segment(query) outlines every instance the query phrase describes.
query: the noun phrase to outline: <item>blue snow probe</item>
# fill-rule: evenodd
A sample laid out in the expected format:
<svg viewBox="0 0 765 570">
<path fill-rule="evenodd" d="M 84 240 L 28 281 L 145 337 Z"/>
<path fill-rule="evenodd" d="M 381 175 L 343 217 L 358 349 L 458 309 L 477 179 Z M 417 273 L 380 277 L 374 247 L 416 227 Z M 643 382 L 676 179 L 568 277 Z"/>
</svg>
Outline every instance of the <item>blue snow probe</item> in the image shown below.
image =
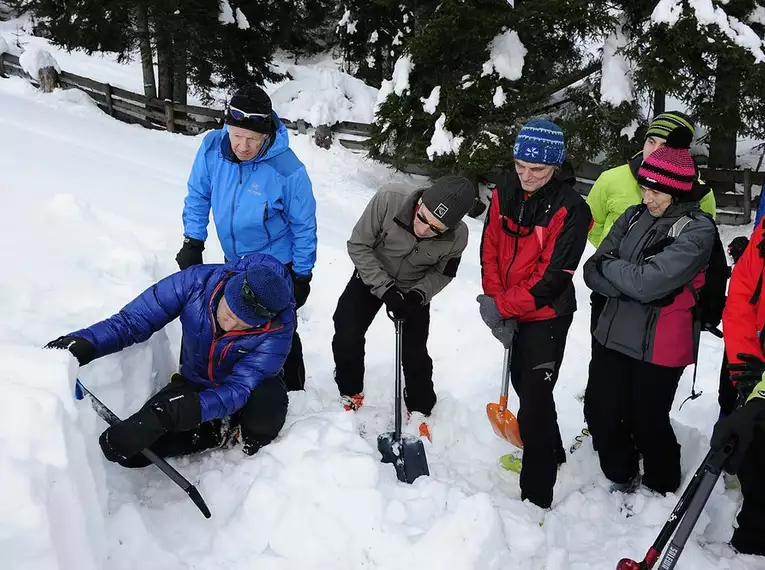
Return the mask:
<svg viewBox="0 0 765 570">
<path fill-rule="evenodd" d="M 141 453 L 156 466 L 186 493 L 206 518 L 211 518 L 211 513 L 203 498 L 195 486 L 186 479 L 164 459 L 146 447 Z M 116 415 L 96 397 L 77 378 L 74 394 L 75 399 L 82 400 L 87 395 L 91 400 L 92 405 L 97 414 L 111 426 L 121 422 L 120 418 Z"/>
</svg>

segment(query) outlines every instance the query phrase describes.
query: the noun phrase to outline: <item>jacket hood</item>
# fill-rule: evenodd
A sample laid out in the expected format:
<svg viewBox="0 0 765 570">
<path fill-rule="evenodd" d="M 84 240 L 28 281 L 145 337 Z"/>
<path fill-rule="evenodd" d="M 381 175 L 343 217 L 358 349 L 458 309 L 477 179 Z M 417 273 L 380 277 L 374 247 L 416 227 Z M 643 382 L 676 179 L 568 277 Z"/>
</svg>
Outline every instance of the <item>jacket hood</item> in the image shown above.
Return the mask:
<svg viewBox="0 0 765 570">
<path fill-rule="evenodd" d="M 271 112 L 276 126 L 275 134 L 265 143 L 267 146 L 265 152 L 263 150 L 253 159 L 243 162 L 239 161 L 232 152 L 229 136 L 228 125 L 224 125 L 223 132 L 221 139 L 221 152 L 223 157 L 231 161 L 247 165 L 271 159 L 275 157 L 289 149 L 289 137 L 286 127 L 275 112 Z"/>
</svg>

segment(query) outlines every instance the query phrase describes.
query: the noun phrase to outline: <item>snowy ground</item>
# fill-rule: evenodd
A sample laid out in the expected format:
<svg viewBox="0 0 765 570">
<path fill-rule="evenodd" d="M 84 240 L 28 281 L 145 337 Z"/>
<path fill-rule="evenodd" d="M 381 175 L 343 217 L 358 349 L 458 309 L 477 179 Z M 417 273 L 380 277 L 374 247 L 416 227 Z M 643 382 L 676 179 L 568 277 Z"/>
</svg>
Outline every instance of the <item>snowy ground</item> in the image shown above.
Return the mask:
<svg viewBox="0 0 765 570">
<path fill-rule="evenodd" d="M 181 243 L 181 211 L 186 179 L 199 139 L 151 131 L 111 120 L 77 91 L 41 95 L 21 79 L 0 80 L 0 188 L 4 242 L 0 250 L 0 474 L 0 557 L 3 567 L 15 570 L 126 569 L 384 569 L 419 568 L 563 570 L 612 570 L 621 556 L 642 557 L 677 500 L 637 494 L 632 518 L 620 513 L 621 495 L 610 494 L 589 441 L 560 469 L 553 508 L 540 527 L 538 509 L 519 501 L 518 476 L 500 469 L 495 460 L 510 447 L 492 433 L 484 414 L 485 404 L 497 400 L 503 352 L 480 321 L 474 299 L 480 288 L 478 257 L 481 223 L 470 219 L 471 240 L 456 280 L 434 301 L 430 342 L 439 401 L 433 417 L 434 441 L 426 448 L 432 475 L 409 486 L 397 482 L 392 467 L 380 463 L 374 440 L 392 421 L 393 331 L 382 315 L 367 335 L 367 407 L 356 417 L 340 410 L 331 373 L 332 311 L 352 269 L 344 245 L 353 224 L 373 192 L 386 181 L 414 181 L 334 145 L 329 152 L 315 148 L 308 137 L 291 134 L 292 147 L 309 168 L 318 202 L 320 251 L 311 297 L 299 316 L 308 373 L 307 392 L 291 396 L 288 422 L 279 439 L 252 458 L 235 449 L 172 462 L 200 489 L 214 515 L 206 521 L 180 490 L 153 468 L 132 472 L 104 462 L 96 442 L 104 424 L 87 405 L 70 397 L 76 369 L 65 354 L 38 349 L 48 340 L 112 314 L 151 283 L 175 270 L 174 256 Z M 121 416 L 131 413 L 168 378 L 178 353 L 179 329 L 176 323 L 144 344 L 98 361 L 79 371 L 80 378 Z M 685 483 L 704 455 L 718 410 L 715 398 L 722 344 L 704 334 L 698 382 L 705 395 L 676 411 L 690 389 L 690 369 L 681 383 L 673 416 L 682 446 Z M 718 486 L 677 568 L 686 569 L 765 568 L 762 559 L 735 555 L 726 547 L 741 494 Z M 581 405 L 575 397 L 584 387 L 589 356 L 588 291 L 577 273 L 579 303 L 555 397 L 564 438 L 569 443 L 582 427 Z M 204 255 L 209 262 L 223 259 L 212 238 Z M 725 228 L 725 242 L 748 229 Z"/>
</svg>

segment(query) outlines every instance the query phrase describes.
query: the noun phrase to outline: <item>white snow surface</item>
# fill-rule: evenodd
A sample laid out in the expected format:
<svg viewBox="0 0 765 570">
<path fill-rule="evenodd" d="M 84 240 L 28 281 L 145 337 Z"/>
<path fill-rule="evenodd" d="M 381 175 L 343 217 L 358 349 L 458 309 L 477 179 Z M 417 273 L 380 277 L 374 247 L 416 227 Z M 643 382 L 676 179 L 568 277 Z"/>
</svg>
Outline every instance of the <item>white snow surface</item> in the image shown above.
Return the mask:
<svg viewBox="0 0 765 570">
<path fill-rule="evenodd" d="M 236 21 L 238 28 L 243 30 L 250 29 L 250 25 L 246 17 L 239 7 L 235 12 Z"/>
<path fill-rule="evenodd" d="M 506 95 L 503 90 L 502 86 L 497 86 L 494 94 L 492 99 L 494 106 L 498 108 L 504 105 L 507 99 Z"/>
<path fill-rule="evenodd" d="M 736 44 L 748 50 L 754 58 L 756 63 L 765 62 L 765 54 L 763 50 L 763 42 L 755 32 L 745 23 L 727 14 L 723 8 L 714 4 L 711 0 L 688 0 L 688 5 L 693 11 L 694 16 L 698 22 L 698 27 L 716 25 L 723 34 Z M 681 0 L 660 0 L 652 13 L 651 20 L 655 23 L 663 23 L 673 26 L 678 22 L 683 13 L 683 4 Z M 752 14 L 757 14 L 757 10 Z"/>
<path fill-rule="evenodd" d="M 1 35 L 0 37 L 0 54 L 11 53 L 9 44 L 6 41 Z"/>
<path fill-rule="evenodd" d="M 437 155 L 457 154 L 463 141 L 463 137 L 455 136 L 445 127 L 446 115 L 441 113 L 434 126 L 434 131 L 430 141 L 430 145 L 426 149 L 426 153 L 431 162 Z"/>
<path fill-rule="evenodd" d="M 120 123 L 103 114 L 82 92 L 58 90 L 45 96 L 20 78 L 0 79 L 0 185 L 5 239 L 0 246 L 0 375 L 0 557 L 3 567 L 15 570 L 184 570 L 212 568 L 285 570 L 434 569 L 612 570 L 622 556 L 641 559 L 676 503 L 677 495 L 658 498 L 641 491 L 634 498 L 634 516 L 626 518 L 620 513 L 621 494 L 610 494 L 589 439 L 559 470 L 553 508 L 548 514 L 520 500 L 518 476 L 500 469 L 495 460 L 511 447 L 493 434 L 485 415 L 485 405 L 498 399 L 503 350 L 482 324 L 474 298 L 480 291 L 479 247 L 482 221 L 467 219 L 471 238 L 456 279 L 433 302 L 429 345 L 439 400 L 432 417 L 433 443 L 425 446 L 432 475 L 407 486 L 397 481 L 392 466 L 379 463 L 375 437 L 391 427 L 393 392 L 393 328 L 381 312 L 367 334 L 366 405 L 356 414 L 341 411 L 332 371 L 332 312 L 353 268 L 344 245 L 355 222 L 376 189 L 387 182 L 425 184 L 334 145 L 328 152 L 314 146 L 309 136 L 290 133 L 291 145 L 308 169 L 318 202 L 319 254 L 309 302 L 299 313 L 308 376 L 306 393 L 291 394 L 287 422 L 278 439 L 251 458 L 236 448 L 170 461 L 201 491 L 214 516 L 206 521 L 182 492 L 156 469 L 127 470 L 103 460 L 96 440 L 105 426 L 86 402 L 70 398 L 77 376 L 121 417 L 132 413 L 165 382 L 177 363 L 180 328 L 175 322 L 148 341 L 79 369 L 67 353 L 39 349 L 46 341 L 111 315 L 152 283 L 176 270 L 174 259 L 182 237 L 181 213 L 187 176 L 201 137 L 187 137 Z M 677 406 L 690 391 L 691 369 L 682 378 L 672 415 L 681 446 L 684 486 L 704 455 L 718 410 L 716 395 L 722 343 L 703 334 L 698 382 L 705 395 L 678 411 Z M 677 566 L 678 570 L 746 569 L 765 568 L 762 559 L 735 554 L 725 546 L 740 499 L 739 491 L 725 491 L 719 483 Z M 567 446 L 583 426 L 581 404 L 575 397 L 585 386 L 590 349 L 588 292 L 578 271 L 574 278 L 579 302 L 555 394 L 560 427 Z M 223 254 L 212 236 L 204 253 L 206 262 L 221 262 Z M 750 229 L 722 227 L 724 243 Z M 511 391 L 510 406 L 517 409 L 517 399 Z"/>
<path fill-rule="evenodd" d="M 638 121 L 635 119 L 627 126 L 623 128 L 620 132 L 620 136 L 626 136 L 629 141 L 633 139 L 640 125 Z"/>
<path fill-rule="evenodd" d="M 23 70 L 32 77 L 38 79 L 40 70 L 48 67 L 52 67 L 59 73 L 62 71 L 59 65 L 52 55 L 46 50 L 36 47 L 30 47 L 23 52 L 19 57 L 19 62 Z"/>
<path fill-rule="evenodd" d="M 423 111 L 431 115 L 435 113 L 440 100 L 440 94 L 441 86 L 435 86 L 428 97 L 420 99 L 423 104 Z"/>
<path fill-rule="evenodd" d="M 630 63 L 620 50 L 628 45 L 629 38 L 620 25 L 606 40 L 603 48 L 601 90 L 601 102 L 608 103 L 617 106 L 624 102 L 634 101 L 634 88 Z"/>
<path fill-rule="evenodd" d="M 752 11 L 747 18 L 747 21 L 751 23 L 757 23 L 765 26 L 765 8 L 759 4 L 755 4 L 755 8 Z"/>
<path fill-rule="evenodd" d="M 482 76 L 489 75 L 495 71 L 502 78 L 512 81 L 520 79 L 522 75 L 525 57 L 527 51 L 525 47 L 522 43 L 517 32 L 513 30 L 506 30 L 494 38 L 489 44 L 488 49 L 490 53 L 490 57 L 483 65 L 482 72 Z"/>
<path fill-rule="evenodd" d="M 221 24 L 232 24 L 236 23 L 233 10 L 228 0 L 219 0 L 219 15 L 218 19 Z"/>
</svg>

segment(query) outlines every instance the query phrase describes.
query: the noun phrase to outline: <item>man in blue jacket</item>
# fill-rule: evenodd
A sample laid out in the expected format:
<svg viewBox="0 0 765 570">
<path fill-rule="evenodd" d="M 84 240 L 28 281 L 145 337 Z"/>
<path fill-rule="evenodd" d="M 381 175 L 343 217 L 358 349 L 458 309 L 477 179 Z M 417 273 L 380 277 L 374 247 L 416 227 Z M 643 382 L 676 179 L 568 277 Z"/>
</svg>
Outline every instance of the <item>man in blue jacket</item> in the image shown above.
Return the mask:
<svg viewBox="0 0 765 570">
<path fill-rule="evenodd" d="M 289 268 L 294 284 L 296 308 L 303 306 L 309 294 L 317 246 L 315 204 L 311 183 L 304 166 L 289 147 L 287 129 L 273 110 L 270 98 L 259 86 L 247 85 L 235 93 L 226 112 L 224 129 L 211 131 L 205 136 L 195 159 L 188 182 L 188 191 L 183 212 L 184 243 L 176 258 L 181 270 L 201 262 L 211 208 L 220 242 L 227 262 L 251 253 L 266 253 L 272 255 Z M 289 390 L 304 389 L 305 375 L 300 337 L 295 333 L 290 354 L 285 365 L 285 381 Z"/>
<path fill-rule="evenodd" d="M 52 341 L 45 348 L 68 349 L 82 366 L 95 359 L 144 341 L 179 316 L 183 332 L 179 372 L 135 414 L 104 431 L 98 440 L 105 457 L 126 467 L 143 467 L 150 463 L 138 452 L 148 447 L 163 457 L 184 455 L 223 445 L 240 430 L 246 454 L 253 454 L 276 437 L 284 423 L 288 404 L 287 391 L 280 374 L 289 350 L 295 324 L 295 313 L 291 279 L 285 266 L 270 255 L 255 254 L 224 264 L 199 265 L 166 277 L 148 289 L 110 318 Z"/>
</svg>

